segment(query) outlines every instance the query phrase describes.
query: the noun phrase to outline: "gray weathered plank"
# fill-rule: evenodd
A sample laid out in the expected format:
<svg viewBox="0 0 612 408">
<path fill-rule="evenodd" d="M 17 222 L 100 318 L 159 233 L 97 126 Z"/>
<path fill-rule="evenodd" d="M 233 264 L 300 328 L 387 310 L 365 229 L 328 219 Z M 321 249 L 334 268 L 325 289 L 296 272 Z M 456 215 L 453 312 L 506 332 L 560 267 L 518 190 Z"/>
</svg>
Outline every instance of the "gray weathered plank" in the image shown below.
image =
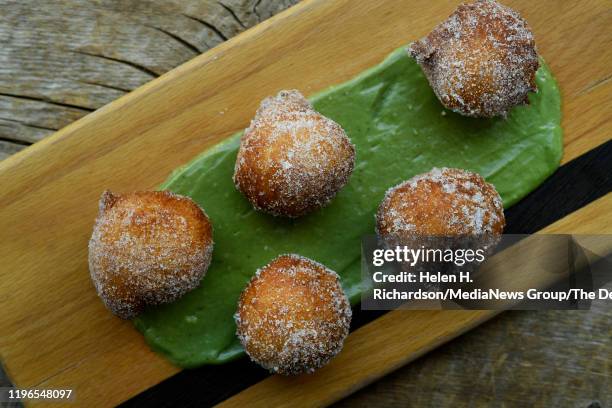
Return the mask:
<svg viewBox="0 0 612 408">
<path fill-rule="evenodd" d="M 509 311 L 484 324 L 356 393 L 337 404 L 334 408 L 389 407 L 571 407 L 596 408 L 612 406 L 612 329 L 610 325 L 610 302 L 596 300 L 589 311 Z"/>
<path fill-rule="evenodd" d="M 84 0 L 20 1 L 0 0 L 0 121 L 1 159 L 46 136 L 186 61 L 297 2 L 297 0 L 226 0 L 222 1 L 200 0 L 91 1 Z"/>
</svg>

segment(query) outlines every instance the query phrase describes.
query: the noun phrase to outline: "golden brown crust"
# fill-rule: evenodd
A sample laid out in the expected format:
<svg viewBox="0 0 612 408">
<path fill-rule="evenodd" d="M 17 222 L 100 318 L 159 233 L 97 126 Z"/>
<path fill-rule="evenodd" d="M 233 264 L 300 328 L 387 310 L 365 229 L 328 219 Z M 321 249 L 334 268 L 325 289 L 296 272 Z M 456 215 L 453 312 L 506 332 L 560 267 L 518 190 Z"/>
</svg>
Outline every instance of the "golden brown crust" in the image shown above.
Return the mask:
<svg viewBox="0 0 612 408">
<path fill-rule="evenodd" d="M 468 235 L 478 236 L 490 234 L 498 237 L 503 231 L 505 221 L 501 199 L 494 186 L 486 182 L 480 175 L 465 170 L 444 168 L 440 169 L 434 168 L 430 172 L 416 176 L 388 190 L 377 211 L 377 233 L 382 236 L 445 236 Z"/>
<path fill-rule="evenodd" d="M 351 317 L 350 305 L 342 289 L 337 274 L 322 265 L 311 260 L 297 255 L 282 255 L 258 271 L 241 295 L 235 317 L 237 326 L 237 334 L 247 353 L 253 360 L 272 372 L 288 375 L 293 375 L 312 371 L 326 364 L 341 350 L 349 329 Z"/>
<path fill-rule="evenodd" d="M 460 5 L 450 17 L 422 39 L 411 44 L 409 52 L 421 66 L 439 100 L 447 108 L 467 116 L 482 117 L 505 116 L 510 109 L 516 105 L 528 103 L 528 92 L 537 90 L 534 77 L 539 65 L 533 36 L 527 23 L 514 11 L 491 0 L 478 0 L 473 3 Z"/>
<path fill-rule="evenodd" d="M 243 135 L 235 166 L 234 181 L 237 189 L 243 193 L 256 209 L 276 216 L 298 217 L 326 205 L 347 182 L 354 166 L 354 147 L 340 126 L 336 123 L 315 111 L 307 100 L 297 91 L 281 91 L 277 96 L 263 101 L 255 117 Z"/>
<path fill-rule="evenodd" d="M 208 218 L 199 206 L 189 198 L 164 191 L 151 191 L 117 194 L 106 191 L 101 196 L 98 215 L 89 244 L 89 264 L 92 280 L 105 305 L 115 314 L 123 318 L 133 318 L 143 310 L 145 306 L 171 302 L 197 286 L 209 266 L 213 248 L 212 227 Z"/>
</svg>

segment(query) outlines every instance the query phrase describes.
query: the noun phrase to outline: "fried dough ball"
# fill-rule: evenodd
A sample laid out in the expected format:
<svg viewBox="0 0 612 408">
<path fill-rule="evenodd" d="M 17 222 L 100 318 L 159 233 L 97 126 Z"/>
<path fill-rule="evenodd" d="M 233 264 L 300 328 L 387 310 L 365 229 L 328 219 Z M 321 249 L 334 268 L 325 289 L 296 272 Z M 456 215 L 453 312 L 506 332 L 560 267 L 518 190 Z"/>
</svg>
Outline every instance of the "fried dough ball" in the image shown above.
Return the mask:
<svg viewBox="0 0 612 408">
<path fill-rule="evenodd" d="M 213 246 L 211 222 L 201 208 L 192 199 L 165 191 L 151 191 L 117 194 L 106 191 L 102 194 L 99 204 L 99 212 L 89 244 L 89 267 L 92 280 L 100 297 L 111 312 L 124 319 L 130 319 L 142 312 L 145 306 L 171 302 L 198 286 L 210 263 Z"/>
<path fill-rule="evenodd" d="M 492 0 L 478 0 L 473 3 L 460 5 L 448 19 L 437 26 L 424 38 L 411 44 L 409 52 L 421 66 L 428 80 L 439 100 L 445 107 L 463 115 L 474 117 L 483 117 L 506 116 L 511 107 L 528 103 L 528 92 L 536 91 L 535 74 L 539 65 L 534 39 L 530 28 L 517 12 Z"/>
<path fill-rule="evenodd" d="M 388 190 L 377 212 L 377 234 L 383 237 L 393 236 L 409 238 L 415 236 L 488 236 L 497 237 L 502 234 L 505 223 L 502 201 L 494 186 L 486 182 L 480 175 L 465 170 L 448 168 L 434 168 L 430 172 L 418 175 Z"/>
<path fill-rule="evenodd" d="M 340 284 L 338 275 L 321 264 L 297 255 L 282 255 L 258 271 L 241 294 L 235 316 L 238 337 L 251 359 L 272 372 L 287 375 L 293 375 L 310 372 L 325 365 L 342 349 L 344 340 L 348 334 L 352 312 L 347 298 Z"/>
<path fill-rule="evenodd" d="M 278 92 L 278 96 L 268 98 L 263 101 L 250 125 L 246 130 L 242 138 L 235 167 L 234 180 L 237 189 L 242 192 L 256 209 L 277 216 L 298 217 L 326 205 L 348 181 L 353 170 L 355 150 L 342 128 L 336 123 L 315 111 L 307 100 L 296 90 Z"/>
</svg>

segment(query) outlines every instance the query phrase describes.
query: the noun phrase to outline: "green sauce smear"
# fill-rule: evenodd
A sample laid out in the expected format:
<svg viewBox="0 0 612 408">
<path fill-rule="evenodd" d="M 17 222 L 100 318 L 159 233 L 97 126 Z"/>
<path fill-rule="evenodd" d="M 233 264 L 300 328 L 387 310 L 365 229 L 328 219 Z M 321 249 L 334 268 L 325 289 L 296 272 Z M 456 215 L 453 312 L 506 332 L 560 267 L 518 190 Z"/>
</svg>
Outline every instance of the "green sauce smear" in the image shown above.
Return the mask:
<svg viewBox="0 0 612 408">
<path fill-rule="evenodd" d="M 356 166 L 349 183 L 326 208 L 295 220 L 282 219 L 255 212 L 245 198 L 234 189 L 232 177 L 241 132 L 201 154 L 185 166 L 176 170 L 160 188 L 190 196 L 203 207 L 213 222 L 215 246 L 212 263 L 200 286 L 176 302 L 150 309 L 133 321 L 152 348 L 179 366 L 186 367 L 223 363 L 241 356 L 244 352 L 236 337 L 233 317 L 239 295 L 255 271 L 280 254 L 297 253 L 320 262 L 337 271 L 353 305 L 359 302 L 361 290 L 360 269 L 361 236 L 374 232 L 374 214 L 387 189 L 417 174 L 442 166 L 468 169 L 479 173 L 495 186 L 507 208 L 525 196 L 556 170 L 562 157 L 561 101 L 559 89 L 548 67 L 543 63 L 537 74 L 538 92 L 530 95 L 530 105 L 515 107 L 507 118 L 483 119 L 466 118 L 445 109 L 440 105 L 418 65 L 401 47 L 382 62 L 347 82 L 326 90 L 311 98 L 315 109 L 339 123 L 356 146 Z"/>
</svg>

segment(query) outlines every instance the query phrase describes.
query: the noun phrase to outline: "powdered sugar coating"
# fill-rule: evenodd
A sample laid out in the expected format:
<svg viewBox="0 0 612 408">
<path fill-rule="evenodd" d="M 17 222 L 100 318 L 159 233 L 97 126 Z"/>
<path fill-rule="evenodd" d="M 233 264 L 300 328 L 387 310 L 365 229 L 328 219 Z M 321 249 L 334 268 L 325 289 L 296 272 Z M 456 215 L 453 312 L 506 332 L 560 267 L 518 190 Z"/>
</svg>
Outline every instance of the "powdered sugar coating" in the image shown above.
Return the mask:
<svg viewBox="0 0 612 408">
<path fill-rule="evenodd" d="M 299 255 L 290 254 L 280 256 L 257 272 L 241 295 L 235 317 L 237 328 L 237 335 L 250 358 L 271 372 L 286 375 L 294 375 L 313 371 L 325 365 L 342 350 L 344 340 L 348 334 L 352 312 L 347 298 L 340 284 L 338 275 L 321 264 Z"/>
<path fill-rule="evenodd" d="M 277 96 L 265 99 L 262 103 L 250 125 L 244 132 L 237 157 L 233 179 L 237 189 L 243 193 L 256 209 L 278 216 L 297 217 L 326 205 L 348 181 L 353 170 L 355 150 L 349 139 L 340 125 L 316 112 L 308 101 L 296 90 L 280 91 Z"/>
<path fill-rule="evenodd" d="M 413 235 L 432 236 L 444 236 L 467 235 L 475 236 L 492 235 L 497 236 L 502 233 L 505 223 L 502 201 L 494 186 L 486 182 L 480 175 L 465 170 L 446 168 L 435 168 L 428 172 L 414 177 L 388 190 L 378 209 L 376 229 L 380 236 L 409 236 Z"/>
<path fill-rule="evenodd" d="M 492 0 L 478 0 L 473 3 L 460 5 L 448 19 L 440 24 L 424 38 L 410 45 L 409 52 L 421 66 L 439 100 L 445 107 L 466 116 L 481 117 L 505 116 L 510 109 L 516 105 L 528 103 L 528 92 L 537 90 L 534 77 L 539 65 L 533 34 L 528 25 L 517 12 Z"/>
<path fill-rule="evenodd" d="M 201 208 L 189 198 L 165 191 L 138 192 L 118 195 L 105 190 L 100 200 L 99 211 L 89 243 L 89 267 L 92 280 L 100 297 L 111 312 L 125 319 L 133 318 L 143 310 L 145 306 L 171 302 L 198 286 L 210 263 L 213 249 L 212 228 L 208 218 Z"/>
</svg>

